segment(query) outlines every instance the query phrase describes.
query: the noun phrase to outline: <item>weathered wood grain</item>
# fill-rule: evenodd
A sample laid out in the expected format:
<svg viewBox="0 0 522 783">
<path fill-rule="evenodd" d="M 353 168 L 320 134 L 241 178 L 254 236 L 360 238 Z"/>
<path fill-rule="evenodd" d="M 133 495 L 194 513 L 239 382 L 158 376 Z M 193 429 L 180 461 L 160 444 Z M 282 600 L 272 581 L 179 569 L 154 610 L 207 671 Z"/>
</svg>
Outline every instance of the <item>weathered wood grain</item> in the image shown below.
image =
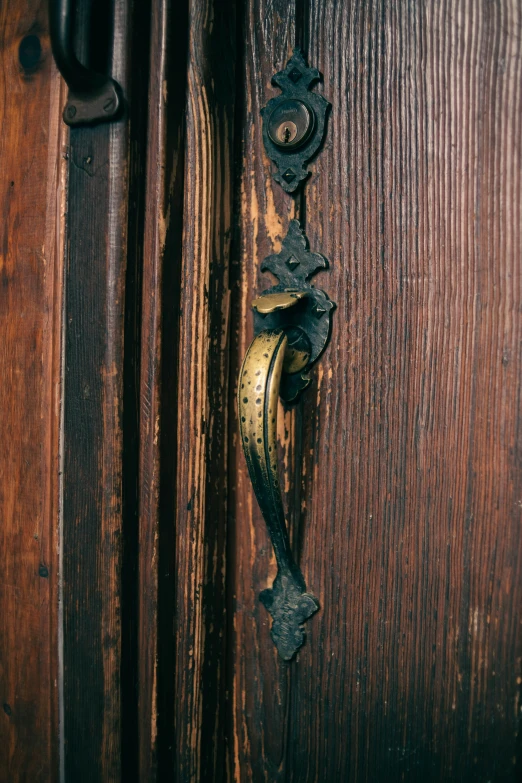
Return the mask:
<svg viewBox="0 0 522 783">
<path fill-rule="evenodd" d="M 224 728 L 225 558 L 227 480 L 226 466 L 229 298 L 228 270 L 230 253 L 232 202 L 232 165 L 235 87 L 235 4 L 210 0 L 190 0 L 188 7 L 188 54 L 182 254 L 181 260 L 178 370 L 180 383 L 177 398 L 167 402 L 178 406 L 177 439 L 166 446 L 177 451 L 177 481 L 167 489 L 175 496 L 175 669 L 173 673 L 175 696 L 173 759 L 175 780 L 220 780 L 224 769 Z"/>
<path fill-rule="evenodd" d="M 0 59 L 3 77 L 0 86 L 1 135 L 0 140 L 0 185 L 1 189 L 0 258 L 1 408 L 0 441 L 0 549 L 2 556 L 0 663 L 0 743 L 1 747 L 0 778 L 7 781 L 50 781 L 58 771 L 57 612 L 58 559 L 57 550 L 59 401 L 62 261 L 62 221 L 65 194 L 64 139 L 59 113 L 64 94 L 50 55 L 45 2 L 5 2 L 0 9 Z"/>
<path fill-rule="evenodd" d="M 63 564 L 63 715 L 61 721 L 64 778 L 79 781 L 137 780 L 138 740 L 137 649 L 138 540 L 137 495 L 138 480 L 138 450 L 139 318 L 143 214 L 145 113 L 142 107 L 148 81 L 148 5 L 116 3 L 107 38 L 112 52 L 108 64 L 115 79 L 122 85 L 128 109 L 119 122 L 72 130 L 70 136 L 65 296 L 64 441 L 62 558 Z M 86 30 L 90 5 L 79 3 L 80 29 Z M 78 42 L 79 57 L 87 58 L 88 42 L 82 34 Z M 93 26 L 103 41 L 103 29 L 99 19 Z M 110 9 L 96 8 L 108 18 Z"/>
<path fill-rule="evenodd" d="M 236 208 L 238 216 L 232 265 L 232 340 L 231 344 L 230 441 L 229 477 L 234 479 L 230 489 L 228 560 L 229 603 L 231 619 L 229 633 L 229 670 L 230 712 L 227 736 L 229 760 L 228 779 L 280 781 L 288 727 L 289 682 L 287 665 L 279 660 L 270 636 L 270 617 L 258 599 L 259 592 L 272 584 L 276 571 L 276 564 L 266 527 L 252 492 L 245 461 L 238 439 L 238 425 L 235 399 L 239 369 L 253 335 L 252 299 L 271 284 L 270 279 L 259 272 L 260 262 L 268 255 L 279 250 L 289 222 L 297 213 L 297 200 L 283 192 L 270 176 L 270 163 L 264 155 L 260 111 L 270 97 L 280 92 L 271 85 L 271 76 L 285 64 L 296 44 L 296 4 L 292 2 L 261 2 L 246 3 L 240 21 L 241 45 L 238 55 L 237 80 L 238 86 L 236 158 L 237 171 Z M 293 465 L 299 464 L 300 410 L 284 414 L 280 408 L 278 426 L 281 443 L 281 469 L 284 473 L 285 499 L 292 509 L 299 508 Z M 292 536 L 298 516 L 291 512 L 290 524 Z"/>
<path fill-rule="evenodd" d="M 521 596 L 520 488 L 521 194 L 521 15 L 518 3 L 342 3 L 311 0 L 305 5 L 309 61 L 324 73 L 323 91 L 333 105 L 325 149 L 314 164 L 305 207 L 310 244 L 330 259 L 331 269 L 316 280 L 337 303 L 331 344 L 315 372 L 315 382 L 303 400 L 303 485 L 299 541 L 302 571 L 323 607 L 308 625 L 308 642 L 291 668 L 287 701 L 268 661 L 270 640 L 261 635 L 262 611 L 254 597 L 266 584 L 267 568 L 255 503 L 239 469 L 235 513 L 235 599 L 233 750 L 235 780 L 479 781 L 519 779 L 520 765 L 518 746 L 521 638 L 518 618 Z M 261 85 L 260 106 L 270 94 L 246 34 L 248 59 Z M 255 281 L 243 272 L 240 298 L 248 304 Z M 276 14 L 258 17 L 252 38 L 263 34 Z M 252 153 L 245 157 L 244 181 L 252 185 Z M 239 319 L 240 339 L 246 345 L 251 321 Z M 257 199 L 270 182 L 260 174 L 254 190 Z M 243 248 L 259 226 L 251 220 L 255 231 L 244 229 Z M 282 45 L 275 56 L 277 68 L 285 61 Z M 259 125 L 257 106 L 251 122 Z"/>
<path fill-rule="evenodd" d="M 68 152 L 70 188 L 67 235 L 64 416 L 62 772 L 68 780 L 419 781 L 515 781 L 520 775 L 519 741 L 521 556 L 520 528 L 521 160 L 521 12 L 515 0 L 411 3 L 247 0 L 235 18 L 233 2 L 155 0 L 152 5 L 116 3 L 113 73 L 123 84 L 131 112 L 117 125 L 73 131 Z M 0 160 L 4 193 L 2 254 L 2 442 L 7 445 L 0 459 L 0 537 L 5 558 L 0 610 L 6 619 L 0 643 L 3 761 L 6 780 L 51 780 L 57 773 L 58 438 L 61 313 L 61 216 L 65 206 L 64 129 L 58 118 L 65 93 L 51 65 L 44 5 L 10 3 L 0 11 L 3 127 Z M 316 280 L 337 303 L 332 341 L 300 406 L 281 415 L 280 453 L 292 538 L 308 586 L 320 598 L 321 610 L 307 625 L 308 642 L 290 666 L 278 660 L 258 593 L 274 579 L 275 561 L 238 446 L 234 393 L 238 367 L 252 336 L 251 299 L 268 284 L 258 271 L 261 260 L 276 249 L 294 215 L 303 220 L 313 248 L 329 257 L 331 268 Z M 273 184 L 262 148 L 259 109 L 275 92 L 269 81 L 298 43 L 324 75 L 323 91 L 333 105 L 325 148 L 313 164 L 305 199 L 294 200 Z M 28 33 L 41 40 L 40 55 L 34 41 L 19 53 L 19 43 Z"/>
<path fill-rule="evenodd" d="M 178 407 L 178 384 L 183 377 L 178 373 L 178 353 L 184 176 L 184 120 L 186 103 L 187 7 L 167 0 L 159 0 L 152 4 L 148 108 L 146 198 L 141 336 L 139 523 L 140 536 L 139 579 L 139 705 L 140 781 L 170 780 L 175 760 L 173 755 L 174 717 L 176 706 L 173 674 L 176 667 L 173 628 L 176 530 L 176 482 Z"/>
</svg>

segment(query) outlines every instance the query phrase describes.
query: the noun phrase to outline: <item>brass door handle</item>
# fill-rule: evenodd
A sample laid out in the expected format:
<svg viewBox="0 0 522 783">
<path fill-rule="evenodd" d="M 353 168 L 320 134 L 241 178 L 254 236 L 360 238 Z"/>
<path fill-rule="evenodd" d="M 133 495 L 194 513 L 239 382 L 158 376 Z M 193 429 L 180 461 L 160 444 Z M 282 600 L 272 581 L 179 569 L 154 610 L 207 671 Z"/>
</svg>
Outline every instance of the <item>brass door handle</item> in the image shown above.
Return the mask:
<svg viewBox="0 0 522 783">
<path fill-rule="evenodd" d="M 325 258 L 308 250 L 308 242 L 298 222 L 293 220 L 280 253 L 266 258 L 261 268 L 271 271 L 281 281 L 254 301 L 256 336 L 248 349 L 241 368 L 238 386 L 238 406 L 241 440 L 252 485 L 272 541 L 278 568 L 272 588 L 264 589 L 259 598 L 273 617 L 271 636 L 282 658 L 289 661 L 304 642 L 303 623 L 320 608 L 317 599 L 306 590 L 305 580 L 291 552 L 278 474 L 277 453 L 277 412 L 279 395 L 287 402 L 295 401 L 310 382 L 308 370 L 325 348 L 330 330 L 330 312 L 334 306 L 325 293 L 308 283 L 308 278 L 319 268 L 328 266 Z"/>
<path fill-rule="evenodd" d="M 238 393 L 238 405 L 242 445 L 254 491 L 268 528 L 277 562 L 278 572 L 272 588 L 261 592 L 260 599 L 273 617 L 272 637 L 282 658 L 289 661 L 305 639 L 302 625 L 320 606 L 312 594 L 306 592 L 305 581 L 291 553 L 278 475 L 277 450 L 277 414 L 280 385 L 284 362 L 294 359 L 288 348 L 288 339 L 283 329 L 269 329 L 263 331 L 254 339 L 247 352 L 241 369 Z"/>
</svg>

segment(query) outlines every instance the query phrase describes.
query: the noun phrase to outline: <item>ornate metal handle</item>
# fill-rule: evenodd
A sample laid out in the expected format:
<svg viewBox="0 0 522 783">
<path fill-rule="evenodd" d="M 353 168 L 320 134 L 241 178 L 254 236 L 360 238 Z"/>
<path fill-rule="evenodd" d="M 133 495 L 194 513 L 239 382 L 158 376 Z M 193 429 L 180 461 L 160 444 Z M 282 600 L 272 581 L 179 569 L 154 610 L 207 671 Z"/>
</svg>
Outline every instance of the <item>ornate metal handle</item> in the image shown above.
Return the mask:
<svg viewBox="0 0 522 783">
<path fill-rule="evenodd" d="M 63 113 L 64 122 L 71 126 L 114 120 L 119 114 L 123 104 L 123 99 L 120 85 L 108 76 L 100 74 L 86 67 L 77 59 L 73 46 L 73 36 L 75 12 L 75 0 L 49 0 L 49 18 L 51 45 L 56 64 L 69 89 L 69 98 Z"/>
<path fill-rule="evenodd" d="M 259 598 L 273 617 L 272 637 L 282 658 L 289 661 L 304 642 L 303 623 L 320 608 L 317 599 L 306 590 L 305 580 L 291 553 L 278 477 L 276 432 L 278 399 L 280 395 L 287 402 L 294 402 L 311 381 L 307 371 L 326 347 L 330 326 L 330 313 L 334 305 L 325 293 L 309 284 L 309 278 L 319 269 L 327 266 L 326 259 L 319 254 L 309 252 L 307 238 L 295 219 L 291 224 L 280 253 L 269 257 L 263 262 L 261 270 L 268 270 L 277 276 L 280 282 L 263 293 L 254 303 L 256 336 L 248 350 L 241 369 L 238 387 L 238 405 L 241 439 L 252 484 L 272 541 L 279 571 L 272 587 L 263 591 Z"/>
<path fill-rule="evenodd" d="M 284 364 L 295 360 L 295 349 L 289 349 L 288 338 L 282 329 L 270 329 L 261 332 L 250 345 L 241 369 L 238 397 L 238 405 L 242 443 L 252 484 L 271 537 L 278 567 L 278 572 L 272 588 L 264 590 L 259 598 L 273 617 L 272 637 L 282 658 L 289 661 L 305 640 L 302 623 L 318 610 L 319 604 L 313 595 L 306 592 L 305 581 L 292 555 L 287 531 L 278 475 L 276 427 L 278 400 L 282 373 Z"/>
</svg>

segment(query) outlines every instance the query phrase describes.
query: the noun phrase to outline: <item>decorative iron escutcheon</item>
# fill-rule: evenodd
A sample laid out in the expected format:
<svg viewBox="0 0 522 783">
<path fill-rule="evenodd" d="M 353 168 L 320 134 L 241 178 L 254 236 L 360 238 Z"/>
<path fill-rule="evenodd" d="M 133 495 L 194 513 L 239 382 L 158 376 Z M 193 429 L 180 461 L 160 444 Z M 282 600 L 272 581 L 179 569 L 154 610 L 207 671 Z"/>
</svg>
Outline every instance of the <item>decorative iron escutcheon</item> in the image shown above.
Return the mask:
<svg viewBox="0 0 522 783">
<path fill-rule="evenodd" d="M 291 553 L 278 474 L 277 455 L 277 412 L 279 395 L 285 402 L 294 402 L 310 382 L 309 369 L 325 349 L 329 336 L 331 312 L 335 306 L 325 292 L 310 285 L 309 278 L 319 270 L 329 266 L 325 257 L 309 250 L 308 241 L 297 220 L 292 220 L 280 252 L 265 259 L 261 271 L 271 271 L 278 279 L 278 284 L 266 290 L 253 302 L 256 336 L 248 350 L 241 369 L 238 387 L 238 405 L 241 439 L 252 484 L 273 544 L 278 570 L 273 586 L 261 592 L 260 599 L 273 617 L 271 636 L 283 660 L 290 660 L 304 642 L 303 623 L 320 608 L 317 599 L 306 590 L 305 580 Z"/>
</svg>

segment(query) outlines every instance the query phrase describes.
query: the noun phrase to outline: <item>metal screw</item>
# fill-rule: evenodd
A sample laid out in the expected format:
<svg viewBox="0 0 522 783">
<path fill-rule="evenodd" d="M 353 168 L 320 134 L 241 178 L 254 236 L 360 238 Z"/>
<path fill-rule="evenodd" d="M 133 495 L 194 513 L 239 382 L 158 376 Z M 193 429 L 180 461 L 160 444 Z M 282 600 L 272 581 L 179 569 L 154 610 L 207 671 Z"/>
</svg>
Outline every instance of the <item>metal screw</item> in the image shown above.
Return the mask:
<svg viewBox="0 0 522 783">
<path fill-rule="evenodd" d="M 112 111 L 115 105 L 115 101 L 114 98 L 109 98 L 105 103 L 103 106 L 104 112 L 108 113 Z"/>
<path fill-rule="evenodd" d="M 73 105 L 69 105 L 66 110 L 66 116 L 70 119 L 74 118 L 77 112 L 76 107 Z"/>
</svg>

